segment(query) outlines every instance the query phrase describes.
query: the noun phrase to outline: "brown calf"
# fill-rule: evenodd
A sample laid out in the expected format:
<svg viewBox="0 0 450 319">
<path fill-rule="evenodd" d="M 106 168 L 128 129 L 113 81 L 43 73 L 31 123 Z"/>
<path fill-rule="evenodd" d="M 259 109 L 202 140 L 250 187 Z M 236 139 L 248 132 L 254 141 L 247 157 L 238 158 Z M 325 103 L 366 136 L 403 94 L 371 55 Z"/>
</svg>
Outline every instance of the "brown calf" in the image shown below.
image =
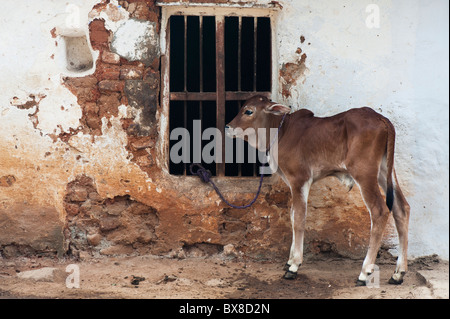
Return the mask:
<svg viewBox="0 0 450 319">
<path fill-rule="evenodd" d="M 311 185 L 316 181 L 328 176 L 335 176 L 350 189 L 355 183 L 359 186 L 362 196 L 371 216 L 371 232 L 369 246 L 357 284 L 364 285 L 373 269 L 377 253 L 381 244 L 382 236 L 390 211 L 392 211 L 399 237 L 400 251 L 395 272 L 388 283 L 400 285 L 407 270 L 407 258 L 408 228 L 410 208 L 399 186 L 394 168 L 395 129 L 389 120 L 368 107 L 354 109 L 329 117 L 322 118 L 316 117 L 310 110 L 302 109 L 289 115 L 290 108 L 270 101 L 262 96 L 256 96 L 246 101 L 236 117 L 226 127 L 227 135 L 248 140 L 250 144 L 263 151 L 268 149 L 270 141 L 266 137 L 264 145 L 258 145 L 258 128 L 278 128 L 282 124 L 278 134 L 278 162 L 275 156 L 269 157 L 270 164 L 290 188 L 293 202 L 290 214 L 293 234 L 289 260 L 284 278 L 294 279 L 303 260 L 303 243 L 308 196 Z M 252 128 L 253 136 L 241 134 L 248 128 Z M 380 185 L 387 197 L 385 202 L 380 191 Z M 281 122 L 285 113 L 284 123 Z"/>
</svg>

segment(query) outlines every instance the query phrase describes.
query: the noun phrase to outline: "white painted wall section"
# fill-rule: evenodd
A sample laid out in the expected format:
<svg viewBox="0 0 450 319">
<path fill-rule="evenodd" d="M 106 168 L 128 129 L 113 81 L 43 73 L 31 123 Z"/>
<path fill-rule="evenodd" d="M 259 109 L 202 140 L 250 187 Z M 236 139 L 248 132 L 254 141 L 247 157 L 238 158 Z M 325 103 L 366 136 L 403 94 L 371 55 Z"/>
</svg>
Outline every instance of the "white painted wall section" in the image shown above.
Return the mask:
<svg viewBox="0 0 450 319">
<path fill-rule="evenodd" d="M 299 46 L 307 56 L 305 73 L 292 90 L 292 96 L 283 101 L 297 108 L 309 108 L 318 116 L 328 116 L 354 107 L 369 106 L 386 116 L 394 123 L 397 131 L 395 165 L 400 182 L 411 206 L 409 255 L 416 256 L 436 253 L 448 260 L 449 252 L 449 73 L 449 3 L 443 0 L 425 1 L 396 0 L 364 1 L 291 1 L 281 1 L 284 7 L 280 14 L 278 25 L 278 35 L 280 64 L 298 61 L 299 55 L 295 53 Z M 365 21 L 373 11 L 365 12 L 370 4 L 377 4 L 380 13 L 379 28 L 369 28 Z M 301 34 L 305 37 L 304 43 L 300 43 Z M 279 99 L 284 100 L 280 93 Z"/>
</svg>

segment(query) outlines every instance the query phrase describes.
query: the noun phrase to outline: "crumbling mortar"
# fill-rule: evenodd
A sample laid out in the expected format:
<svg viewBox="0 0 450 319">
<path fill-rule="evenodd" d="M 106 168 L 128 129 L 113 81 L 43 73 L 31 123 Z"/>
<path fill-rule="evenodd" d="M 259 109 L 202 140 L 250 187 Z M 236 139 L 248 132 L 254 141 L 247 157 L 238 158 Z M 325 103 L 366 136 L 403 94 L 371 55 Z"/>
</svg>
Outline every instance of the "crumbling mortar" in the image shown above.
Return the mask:
<svg viewBox="0 0 450 319">
<path fill-rule="evenodd" d="M 110 51 L 110 43 L 112 36 L 111 32 L 106 29 L 104 19 L 95 19 L 89 24 L 91 46 L 99 52 L 99 57 L 95 63 L 95 69 L 94 74 L 80 78 L 67 77 L 63 79 L 63 83 L 77 98 L 79 104 L 82 108 L 82 116 L 80 120 L 81 126 L 53 137 L 55 142 L 58 138 L 67 143 L 71 136 L 80 132 L 94 136 L 102 135 L 102 117 L 119 116 L 118 107 L 121 105 L 130 106 L 138 110 L 139 118 L 121 118 L 123 128 L 127 133 L 129 139 L 126 149 L 130 153 L 132 161 L 148 172 L 150 167 L 156 162 L 153 150 L 157 133 L 156 112 L 158 108 L 159 84 L 159 56 L 147 67 L 139 61 L 129 61 Z M 159 31 L 159 8 L 155 6 L 153 1 L 137 1 L 129 4 L 125 1 L 120 1 L 120 5 L 130 11 L 130 17 L 155 22 Z M 153 142 L 145 149 L 132 147 L 132 143 L 142 143 L 150 138 Z M 93 10 L 101 10 L 105 8 L 107 3 L 95 6 Z"/>
</svg>

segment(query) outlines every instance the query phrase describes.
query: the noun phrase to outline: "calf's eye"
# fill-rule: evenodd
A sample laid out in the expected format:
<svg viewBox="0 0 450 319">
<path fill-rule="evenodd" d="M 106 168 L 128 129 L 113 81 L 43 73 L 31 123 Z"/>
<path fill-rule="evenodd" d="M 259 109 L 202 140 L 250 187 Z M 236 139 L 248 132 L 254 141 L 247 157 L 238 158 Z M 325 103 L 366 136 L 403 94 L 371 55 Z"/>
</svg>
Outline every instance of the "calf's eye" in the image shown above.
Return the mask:
<svg viewBox="0 0 450 319">
<path fill-rule="evenodd" d="M 247 110 L 243 113 L 247 115 L 252 115 L 253 113 L 253 111 L 249 110 Z"/>
</svg>

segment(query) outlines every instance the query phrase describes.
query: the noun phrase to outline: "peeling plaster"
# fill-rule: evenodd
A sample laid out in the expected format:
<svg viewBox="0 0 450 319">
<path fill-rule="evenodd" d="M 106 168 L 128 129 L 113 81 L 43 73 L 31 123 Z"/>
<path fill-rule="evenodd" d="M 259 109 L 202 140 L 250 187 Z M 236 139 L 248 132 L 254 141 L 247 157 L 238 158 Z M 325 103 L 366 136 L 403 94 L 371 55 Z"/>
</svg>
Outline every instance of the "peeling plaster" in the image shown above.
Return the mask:
<svg viewBox="0 0 450 319">
<path fill-rule="evenodd" d="M 91 21 L 95 19 L 103 19 L 105 22 L 105 27 L 112 32 L 116 32 L 119 27 L 129 19 L 130 13 L 121 6 L 119 5 L 117 0 L 113 0 L 104 7 L 96 8 L 89 12 L 89 20 Z"/>
<path fill-rule="evenodd" d="M 67 71 L 63 36 L 89 36 L 89 23 L 95 19 L 102 19 L 115 38 L 117 53 L 130 60 L 160 54 L 152 49 L 159 48 L 156 24 L 135 20 L 115 1 L 105 4 L 95 0 L 70 2 L 78 7 L 78 21 L 64 2 L 45 0 L 35 2 L 21 1 L 3 3 L 0 19 L 11 31 L 2 31 L 0 68 L 4 76 L 0 80 L 0 219 L 15 221 L 11 231 L 24 232 L 9 237 L 3 232 L 0 240 L 17 240 L 32 242 L 39 248 L 53 245 L 60 252 L 61 235 L 58 231 L 67 219 L 63 201 L 67 191 L 67 184 L 80 175 L 88 176 L 93 182 L 100 197 L 111 198 L 128 194 L 131 200 L 141 202 L 161 211 L 160 227 L 166 227 L 162 233 L 177 229 L 178 239 L 166 238 L 163 247 L 175 247 L 180 237 L 188 245 L 209 241 L 213 245 L 233 239 L 233 234 L 219 234 L 217 224 L 221 222 L 245 226 L 245 231 L 257 231 L 261 238 L 251 238 L 255 233 L 239 233 L 246 248 L 257 244 L 262 250 L 288 248 L 290 233 L 281 231 L 290 229 L 285 189 L 274 180 L 262 190 L 267 194 L 246 216 L 225 208 L 213 191 L 193 180 L 168 175 L 162 156 L 155 156 L 157 164 L 144 171 L 135 161 L 123 121 L 140 117 L 140 110 L 120 102 L 116 113 L 100 117 L 99 137 L 79 130 L 82 108 L 73 94 L 62 84 L 64 76 L 81 77 L 94 73 L 96 68 L 80 73 Z M 368 29 L 364 26 L 366 1 L 329 2 L 284 0 L 276 22 L 276 59 L 279 70 L 289 69 L 294 76 L 291 80 L 274 71 L 279 81 L 289 85 L 289 94 L 275 91 L 273 99 L 292 105 L 295 110 L 306 106 L 319 116 L 326 116 L 354 107 L 368 105 L 390 118 L 397 128 L 396 163 L 397 174 L 412 207 L 410 239 L 410 255 L 415 256 L 436 253 L 448 259 L 448 126 L 448 76 L 442 57 L 447 56 L 448 36 L 442 37 L 443 28 L 439 28 L 443 13 L 436 1 L 426 5 L 417 1 L 382 1 L 382 29 Z M 356 189 L 347 194 L 331 179 L 312 187 L 307 237 L 314 240 L 324 234 L 343 245 L 340 249 L 350 255 L 358 250 L 362 251 L 371 221 Z M 168 119 L 163 109 L 157 113 L 159 137 L 157 147 L 160 154 L 165 154 Z M 29 236 L 23 230 L 32 229 L 37 217 L 44 218 L 52 228 L 38 229 Z M 244 201 L 251 196 L 256 183 L 241 181 L 246 191 L 238 195 Z M 140 41 L 145 32 L 150 32 L 149 41 L 142 47 L 126 40 Z M 199 223 L 192 229 L 182 223 L 188 219 Z M 100 52 L 90 48 L 94 63 L 98 61 Z M 233 187 L 227 184 L 230 196 L 238 196 Z M 246 0 L 241 7 L 249 7 L 255 2 Z M 64 142 L 56 136 L 67 132 Z M 391 236 L 387 242 L 396 245 L 396 239 Z M 198 201 L 198 193 L 205 194 L 204 200 Z M 240 4 L 229 6 L 230 11 Z M 396 233 L 391 229 L 388 236 Z"/>
<path fill-rule="evenodd" d="M 148 65 L 152 63 L 155 58 L 159 56 L 159 37 L 156 33 L 156 24 L 148 21 L 142 21 L 135 19 L 130 19 L 125 22 L 114 32 L 114 36 L 111 45 L 112 52 L 116 53 L 130 61 L 141 61 Z"/>
</svg>

